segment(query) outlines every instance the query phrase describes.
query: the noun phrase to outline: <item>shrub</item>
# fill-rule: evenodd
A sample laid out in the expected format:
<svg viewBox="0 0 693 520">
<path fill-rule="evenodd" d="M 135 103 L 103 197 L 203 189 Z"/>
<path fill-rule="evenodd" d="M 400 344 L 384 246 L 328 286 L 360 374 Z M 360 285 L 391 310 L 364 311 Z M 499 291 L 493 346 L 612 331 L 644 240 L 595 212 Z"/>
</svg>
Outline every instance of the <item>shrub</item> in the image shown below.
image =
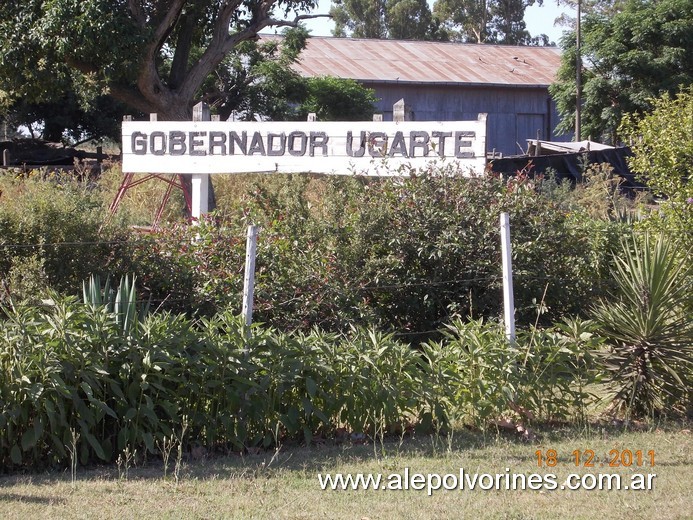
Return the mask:
<svg viewBox="0 0 693 520">
<path fill-rule="evenodd" d="M 256 286 L 257 318 L 281 329 L 308 328 L 314 325 L 331 330 L 346 330 L 350 324 L 369 325 L 419 338 L 457 316 L 494 317 L 501 315 L 501 295 L 499 217 L 501 211 L 510 211 L 514 253 L 516 301 L 519 321 L 534 321 L 537 307 L 543 303 L 542 320 L 547 323 L 563 315 L 584 312 L 587 298 L 603 293 L 609 255 L 601 250 L 605 242 L 612 244 L 619 224 L 595 221 L 583 214 L 566 213 L 560 206 L 542 194 L 536 182 L 523 177 L 509 181 L 492 177 L 468 179 L 450 175 L 455 172 L 437 171 L 424 175 L 393 179 L 324 178 L 315 180 L 305 176 L 261 179 L 243 211 L 246 218 L 260 225 Z"/>
<path fill-rule="evenodd" d="M 522 415 L 521 420 L 534 419 L 541 421 L 578 418 L 584 420 L 587 407 L 594 397 L 588 390 L 596 376 L 593 366 L 593 353 L 600 341 L 593 333 L 593 325 L 588 322 L 568 319 L 548 329 L 525 329 L 518 334 L 515 345 L 511 348 L 501 326 L 495 323 L 453 321 L 446 329 L 443 341 L 429 342 L 422 346 L 425 362 L 425 385 L 422 395 L 427 411 L 421 418 L 444 427 L 459 421 L 483 428 L 487 427 L 490 421 L 501 417 Z"/>
<path fill-rule="evenodd" d="M 248 337 L 241 319 L 227 311 L 194 323 L 184 316 L 162 312 L 141 317 L 137 326 L 125 326 L 117 310 L 106 304 L 83 304 L 57 297 L 51 305 L 9 311 L 0 339 L 0 458 L 3 468 L 66 462 L 73 430 L 79 433 L 78 457 L 83 464 L 97 459 L 112 461 L 125 450 L 154 453 L 157 442 L 179 431 L 183 416 L 189 420 L 189 439 L 213 449 L 244 449 L 251 446 L 271 446 L 297 437 L 309 442 L 314 434 L 330 434 L 338 425 L 353 431 L 373 434 L 403 422 L 414 411 L 415 391 L 420 385 L 417 354 L 403 343 L 374 332 L 356 331 L 348 338 L 314 332 L 309 335 L 287 335 L 254 325 Z"/>
<path fill-rule="evenodd" d="M 687 411 L 692 370 L 693 334 L 691 283 L 691 265 L 688 252 L 682 252 L 661 235 L 654 239 L 648 234 L 640 241 L 634 239 L 623 242 L 621 254 L 616 259 L 614 274 L 617 290 L 614 301 L 600 301 L 591 311 L 598 326 L 597 332 L 606 338 L 608 347 L 601 355 L 601 366 L 605 373 L 616 409 L 637 416 Z"/>
<path fill-rule="evenodd" d="M 625 140 L 629 141 L 634 154 L 629 160 L 629 165 L 662 201 L 660 211 L 648 219 L 647 225 L 656 230 L 666 231 L 672 240 L 683 241 L 685 248 L 693 247 L 693 236 L 690 231 L 693 227 L 693 185 L 691 181 L 691 172 L 693 168 L 693 141 L 689 138 L 693 132 L 693 87 L 688 87 L 673 98 L 667 94 L 657 99 L 651 100 L 654 109 L 642 116 L 631 114 L 624 117 L 620 130 Z"/>
<path fill-rule="evenodd" d="M 424 430 L 447 428 L 459 421 L 486 429 L 492 420 L 525 406 L 540 420 L 572 415 L 576 401 L 588 396 L 577 382 L 587 374 L 583 364 L 587 340 L 579 341 L 559 327 L 551 337 L 534 334 L 531 342 L 524 337 L 516 350 L 509 349 L 499 325 L 455 322 L 440 342 L 427 342 L 419 351 L 387 334 L 361 328 L 342 335 L 319 332 L 287 334 L 254 324 L 249 332 L 239 317 L 228 310 L 194 322 L 180 313 L 157 312 L 126 322 L 118 308 L 99 298 L 92 284 L 88 305 L 56 297 L 43 307 L 11 309 L 0 336 L 0 463 L 4 469 L 67 462 L 73 431 L 79 434 L 78 457 L 82 464 L 96 460 L 113 461 L 125 450 L 154 454 L 158 443 L 178 432 L 185 416 L 188 426 L 187 443 L 203 445 L 212 450 L 242 450 L 254 446 L 272 447 L 294 439 L 309 443 L 315 435 L 332 436 L 341 428 L 362 438 L 376 438 L 389 432 L 404 432 L 409 425 L 419 423 Z M 129 284 L 122 284 L 121 294 L 128 294 L 126 307 L 131 308 L 136 299 Z"/>
<path fill-rule="evenodd" d="M 5 175 L 0 178 L 3 202 L 0 206 L 0 275 L 6 282 L 9 273 L 29 260 L 41 268 L 34 273 L 41 279 L 44 272 L 52 289 L 74 294 L 84 279 L 92 273 L 100 273 L 104 275 L 112 269 L 114 261 L 119 255 L 128 234 L 126 230 L 104 224 L 106 213 L 98 193 L 89 185 L 66 176 L 44 174 L 34 171 L 28 178 Z M 31 296 L 17 293 L 17 297 Z"/>
</svg>

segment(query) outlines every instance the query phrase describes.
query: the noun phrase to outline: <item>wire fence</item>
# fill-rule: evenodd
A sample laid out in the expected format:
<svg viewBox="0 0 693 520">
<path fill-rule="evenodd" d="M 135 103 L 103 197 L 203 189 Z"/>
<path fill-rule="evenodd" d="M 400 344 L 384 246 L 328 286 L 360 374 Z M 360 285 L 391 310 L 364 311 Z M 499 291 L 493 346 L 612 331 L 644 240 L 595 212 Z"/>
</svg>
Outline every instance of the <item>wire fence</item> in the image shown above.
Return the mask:
<svg viewBox="0 0 693 520">
<path fill-rule="evenodd" d="M 432 297 L 448 299 L 459 298 L 464 290 L 473 286 L 477 290 L 499 291 L 503 281 L 499 256 L 497 265 L 485 264 L 478 270 L 459 272 L 457 276 L 439 278 L 434 271 L 424 278 L 410 278 L 405 272 L 389 273 L 389 278 L 406 277 L 403 282 L 356 280 L 341 280 L 341 285 L 332 280 L 316 293 L 305 292 L 305 287 L 319 287 L 323 281 L 319 276 L 302 279 L 304 292 L 291 293 L 291 286 L 282 287 L 277 291 L 272 286 L 271 272 L 267 264 L 259 263 L 255 306 L 262 314 L 290 312 L 300 305 L 320 305 L 331 299 L 336 302 L 380 294 L 388 292 L 400 297 L 408 291 L 418 296 L 430 288 Z M 191 248 L 202 243 L 184 234 L 175 236 L 165 234 L 155 236 L 129 237 L 120 240 L 48 241 L 39 240 L 30 243 L 0 243 L 0 254 L 39 249 L 117 247 L 145 247 L 154 244 Z M 223 302 L 235 308 L 241 308 L 243 291 L 233 289 L 234 284 L 241 285 L 243 277 L 242 257 L 245 243 L 242 237 L 227 231 L 217 231 L 217 235 L 204 247 L 214 247 L 215 241 L 233 241 L 232 247 L 237 249 L 238 266 L 223 273 L 234 281 L 223 289 Z M 136 304 L 140 306 L 148 305 L 151 310 L 176 307 L 207 306 L 214 309 L 220 302 L 202 292 L 182 295 L 174 291 L 167 295 L 158 294 L 137 299 Z M 512 276 L 517 288 L 532 285 L 543 288 L 548 284 L 569 287 L 576 281 L 567 277 L 531 272 L 516 271 Z M 55 304 L 49 300 L 27 303 L 12 303 L 11 290 L 4 279 L 4 274 L 0 273 L 3 284 L 0 288 L 0 303 L 17 309 L 26 308 L 51 308 Z M 397 331 L 401 336 L 423 336 L 433 334 L 436 330 Z M 331 233 L 344 233 L 348 228 L 322 228 L 323 238 Z M 413 238 L 420 238 L 421 231 L 405 230 L 403 234 Z M 388 237 L 387 233 L 376 234 L 370 236 L 373 241 Z M 260 256 L 271 250 L 271 244 L 262 244 Z M 294 244 L 295 250 L 314 245 Z M 266 238 L 270 242 L 278 237 L 271 234 Z M 278 295 L 285 298 L 278 301 L 271 300 Z M 319 234 L 311 238 L 319 243 Z M 280 254 L 293 254 L 291 249 Z M 143 287 L 145 293 L 150 292 L 148 287 Z M 490 273 L 495 267 L 497 274 Z M 646 231 L 634 230 L 639 234 Z M 76 294 L 81 288 L 75 287 Z M 439 236 L 449 231 L 445 230 Z"/>
</svg>

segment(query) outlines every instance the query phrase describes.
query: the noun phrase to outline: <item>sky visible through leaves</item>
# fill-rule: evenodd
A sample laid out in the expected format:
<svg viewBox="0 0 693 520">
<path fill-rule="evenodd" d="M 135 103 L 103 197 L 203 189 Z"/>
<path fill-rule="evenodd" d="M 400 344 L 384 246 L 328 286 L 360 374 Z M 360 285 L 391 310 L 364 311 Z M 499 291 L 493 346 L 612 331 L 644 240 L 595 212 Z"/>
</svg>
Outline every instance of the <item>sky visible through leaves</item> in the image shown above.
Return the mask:
<svg viewBox="0 0 693 520">
<path fill-rule="evenodd" d="M 527 8 L 525 14 L 525 20 L 527 28 L 532 36 L 536 36 L 543 33 L 547 34 L 551 40 L 558 45 L 562 32 L 567 28 L 559 26 L 554 26 L 554 20 L 563 13 L 574 18 L 576 9 L 562 3 L 559 7 L 554 0 L 545 0 L 542 6 L 534 5 Z M 326 18 L 319 18 L 304 22 L 310 30 L 313 36 L 331 36 L 331 32 L 334 27 L 334 23 L 330 20 Z M 331 0 L 319 0 L 318 6 L 311 14 L 328 14 L 331 4 Z M 429 0 L 429 4 L 433 4 L 432 0 Z"/>
</svg>

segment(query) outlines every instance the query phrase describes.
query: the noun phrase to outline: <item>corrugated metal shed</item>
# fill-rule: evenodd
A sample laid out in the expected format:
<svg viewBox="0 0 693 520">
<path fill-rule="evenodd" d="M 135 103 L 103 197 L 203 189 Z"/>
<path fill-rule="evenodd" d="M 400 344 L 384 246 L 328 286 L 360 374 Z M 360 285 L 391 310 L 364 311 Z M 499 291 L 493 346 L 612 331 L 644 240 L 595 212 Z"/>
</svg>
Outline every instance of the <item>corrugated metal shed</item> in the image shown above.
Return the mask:
<svg viewBox="0 0 693 520">
<path fill-rule="evenodd" d="M 393 118 L 392 105 L 402 98 L 410 106 L 412 119 L 418 121 L 476 120 L 479 113 L 487 113 L 487 151 L 505 155 L 524 153 L 527 139 L 569 140 L 571 136 L 557 136 L 555 130 L 559 119 L 555 104 L 549 95 L 548 86 L 553 82 L 560 65 L 560 50 L 554 47 L 507 46 L 498 45 L 321 37 L 310 37 L 295 69 L 304 77 L 331 76 L 353 79 L 374 90 L 377 98 L 376 109 L 387 122 Z M 261 38 L 279 38 L 265 35 Z"/>
<path fill-rule="evenodd" d="M 382 40 L 323 37 L 310 37 L 296 68 L 301 74 L 307 76 L 329 75 L 369 82 L 390 82 L 428 84 L 485 85 L 539 87 L 545 87 L 552 83 L 560 62 L 560 52 L 558 48 L 477 44 L 462 44 L 418 41 Z"/>
</svg>

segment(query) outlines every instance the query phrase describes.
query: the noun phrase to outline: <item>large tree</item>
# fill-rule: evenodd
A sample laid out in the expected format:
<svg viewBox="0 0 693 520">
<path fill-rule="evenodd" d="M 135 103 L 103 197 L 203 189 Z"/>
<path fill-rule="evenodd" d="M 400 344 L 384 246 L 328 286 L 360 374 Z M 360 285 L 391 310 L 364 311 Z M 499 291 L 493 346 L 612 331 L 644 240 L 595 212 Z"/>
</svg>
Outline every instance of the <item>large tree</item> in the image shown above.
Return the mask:
<svg viewBox="0 0 693 520">
<path fill-rule="evenodd" d="M 141 113 L 158 113 L 163 120 L 189 120 L 194 103 L 203 98 L 230 111 L 229 101 L 239 84 L 254 85 L 243 72 L 255 51 L 243 45 L 255 40 L 259 31 L 269 27 L 295 27 L 316 4 L 316 0 L 210 0 L 196 1 L 174 0 L 29 0 L 21 2 L 1 0 L 3 15 L 0 19 L 0 88 L 12 99 L 32 103 L 54 101 L 65 93 L 68 85 L 80 85 L 85 92 L 105 94 Z"/>
<path fill-rule="evenodd" d="M 455 41 L 475 43 L 489 43 L 519 45 L 529 45 L 548 44 L 548 39 L 544 34 L 533 38 L 528 31 L 524 21 L 525 9 L 536 3 L 541 5 L 543 0 L 437 0 L 434 4 L 433 13 L 435 17 L 442 25 L 449 38 Z"/>
<path fill-rule="evenodd" d="M 629 0 L 623 3 L 611 3 L 610 8 L 589 13 L 583 18 L 581 36 L 582 76 L 581 133 L 594 139 L 616 144 L 619 140 L 617 130 L 624 113 L 644 113 L 652 107 L 652 100 L 666 93 L 674 95 L 683 87 L 693 84 L 693 3 L 689 0 Z M 562 41 L 563 53 L 557 80 L 550 89 L 561 115 L 560 131 L 571 132 L 575 125 L 576 95 L 576 38 L 573 32 L 567 34 Z"/>
<path fill-rule="evenodd" d="M 439 39 L 439 34 L 429 6 L 426 0 L 334 0 L 330 13 L 335 23 L 334 35 L 341 37 L 350 36 L 359 38 L 421 40 Z"/>
</svg>

